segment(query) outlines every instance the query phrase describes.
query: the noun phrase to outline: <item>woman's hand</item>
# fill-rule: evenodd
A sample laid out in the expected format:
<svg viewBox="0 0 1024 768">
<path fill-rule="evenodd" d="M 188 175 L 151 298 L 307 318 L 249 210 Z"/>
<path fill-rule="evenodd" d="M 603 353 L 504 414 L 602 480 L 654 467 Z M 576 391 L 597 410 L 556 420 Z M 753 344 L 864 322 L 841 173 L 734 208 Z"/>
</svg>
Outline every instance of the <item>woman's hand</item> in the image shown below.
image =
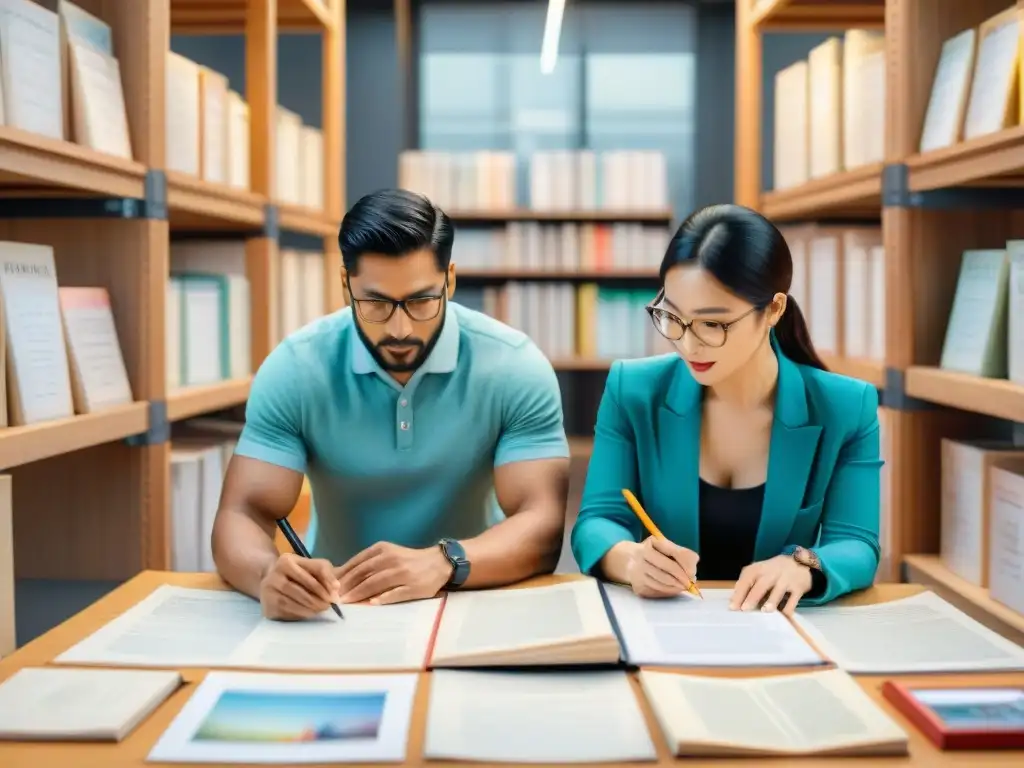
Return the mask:
<svg viewBox="0 0 1024 768">
<path fill-rule="evenodd" d="M 741 572 L 734 589 L 730 602 L 730 608 L 734 610 L 752 610 L 763 604 L 762 610 L 768 612 L 776 610 L 785 597 L 786 603 L 783 614 L 792 616 L 798 602 L 812 587 L 812 574 L 810 568 L 799 563 L 789 555 L 780 555 L 773 558 L 746 566 Z"/>
<path fill-rule="evenodd" d="M 675 596 L 687 591 L 695 577 L 699 556 L 693 551 L 674 544 L 667 540 L 649 536 L 642 543 L 635 546 L 626 567 L 627 580 L 630 584 L 634 593 L 641 597 L 654 598 Z"/>
</svg>

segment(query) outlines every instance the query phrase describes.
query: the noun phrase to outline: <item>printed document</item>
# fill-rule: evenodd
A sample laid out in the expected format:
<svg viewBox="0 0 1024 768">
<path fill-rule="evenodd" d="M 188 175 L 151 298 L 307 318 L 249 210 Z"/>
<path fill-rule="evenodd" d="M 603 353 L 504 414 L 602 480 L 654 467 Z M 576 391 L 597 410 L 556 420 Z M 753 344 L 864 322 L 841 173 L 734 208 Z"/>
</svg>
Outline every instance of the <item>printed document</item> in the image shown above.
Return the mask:
<svg viewBox="0 0 1024 768">
<path fill-rule="evenodd" d="M 827 657 L 847 672 L 895 674 L 936 672 L 1024 670 L 1024 649 L 985 627 L 933 593 L 926 592 L 906 598 L 870 605 L 853 606 L 831 605 L 797 611 L 796 621 Z"/>
<path fill-rule="evenodd" d="M 0 740 L 31 740 L 120 741 L 126 736 L 181 685 L 182 679 L 176 671 L 58 668 L 22 668 L 0 685 Z"/>
<path fill-rule="evenodd" d="M 606 611 L 596 579 L 586 578 L 543 587 L 459 592 L 447 595 L 430 664 L 435 667 L 502 665 L 597 663 L 618 663 L 620 655 L 619 644 Z"/>
<path fill-rule="evenodd" d="M 524 672 L 441 670 L 432 673 L 424 751 L 426 760 L 519 763 L 583 763 L 655 761 L 656 752 L 629 679 L 623 671 L 571 672 Z"/>
<path fill-rule="evenodd" d="M 422 669 L 441 602 L 438 598 L 395 605 L 375 606 L 363 604 L 343 606 L 344 620 L 329 610 L 309 620 L 293 622 L 274 621 L 263 618 L 259 602 L 234 591 L 192 589 L 163 585 L 136 605 L 55 659 L 59 663 L 159 667 L 233 667 L 301 670 Z"/>
<path fill-rule="evenodd" d="M 351 675 L 321 675 L 215 672 L 209 673 L 149 753 L 148 762 L 276 764 L 371 762 L 402 762 L 406 759 L 408 735 L 418 674 Z"/>
<path fill-rule="evenodd" d="M 748 678 L 720 678 L 641 670 L 639 677 L 671 752 L 678 756 L 775 755 L 827 754 L 844 755 L 907 755 L 908 735 L 880 708 L 854 680 L 842 670 L 830 670 Z"/>
<path fill-rule="evenodd" d="M 665 599 L 647 599 L 638 597 L 626 586 L 604 584 L 605 589 L 624 645 L 627 661 L 632 665 L 665 666 L 752 667 L 821 665 L 825 661 L 801 636 L 789 620 L 781 612 L 735 611 L 729 609 L 730 589 L 702 589 L 704 600 L 687 594 Z"/>
</svg>

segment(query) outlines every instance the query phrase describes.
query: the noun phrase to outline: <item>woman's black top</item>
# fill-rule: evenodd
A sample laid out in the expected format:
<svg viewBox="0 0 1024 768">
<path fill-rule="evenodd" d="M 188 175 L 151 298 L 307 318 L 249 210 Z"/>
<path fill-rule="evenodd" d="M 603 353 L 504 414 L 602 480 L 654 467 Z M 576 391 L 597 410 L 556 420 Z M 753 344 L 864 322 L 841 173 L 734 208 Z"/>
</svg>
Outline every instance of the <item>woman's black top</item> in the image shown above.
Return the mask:
<svg viewBox="0 0 1024 768">
<path fill-rule="evenodd" d="M 713 485 L 701 479 L 699 491 L 699 548 L 698 580 L 703 581 L 717 580 L 735 581 L 743 568 L 753 562 L 756 539 L 760 522 L 765 489 L 765 485 L 739 489 L 728 489 Z"/>
</svg>

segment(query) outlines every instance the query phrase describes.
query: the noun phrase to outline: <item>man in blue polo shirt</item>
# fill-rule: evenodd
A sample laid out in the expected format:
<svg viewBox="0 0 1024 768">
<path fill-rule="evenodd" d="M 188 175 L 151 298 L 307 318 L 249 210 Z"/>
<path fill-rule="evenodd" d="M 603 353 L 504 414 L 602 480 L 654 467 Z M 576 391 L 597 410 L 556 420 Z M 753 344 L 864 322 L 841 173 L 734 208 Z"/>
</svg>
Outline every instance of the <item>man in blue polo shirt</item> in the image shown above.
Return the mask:
<svg viewBox="0 0 1024 768">
<path fill-rule="evenodd" d="M 550 363 L 525 335 L 479 313 L 449 302 L 456 284 L 455 265 L 450 262 L 454 233 L 449 218 L 420 194 L 387 189 L 361 198 L 344 217 L 339 238 L 344 265 L 343 279 L 352 307 L 320 319 L 288 337 L 267 357 L 254 378 L 246 412 L 246 423 L 227 475 L 213 534 L 213 552 L 220 575 L 236 588 L 261 600 L 266 616 L 296 620 L 326 610 L 331 601 L 388 603 L 423 598 L 446 588 L 497 586 L 553 570 L 560 553 L 568 482 L 568 452 L 558 383 Z M 278 554 L 274 542 L 276 521 L 289 514 L 300 492 L 304 474 L 310 478 L 314 507 L 307 544 L 313 559 Z"/>
</svg>

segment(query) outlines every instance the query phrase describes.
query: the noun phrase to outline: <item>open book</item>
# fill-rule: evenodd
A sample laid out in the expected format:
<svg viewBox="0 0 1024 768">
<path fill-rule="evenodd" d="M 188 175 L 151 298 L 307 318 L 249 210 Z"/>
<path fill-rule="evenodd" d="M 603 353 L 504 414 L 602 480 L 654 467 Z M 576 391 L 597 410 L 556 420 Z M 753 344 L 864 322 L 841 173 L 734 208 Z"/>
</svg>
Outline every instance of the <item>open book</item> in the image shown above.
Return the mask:
<svg viewBox="0 0 1024 768">
<path fill-rule="evenodd" d="M 91 741 L 121 741 L 181 685 L 182 679 L 177 672 L 167 671 L 55 668 L 25 668 L 16 672 L 0 686 L 0 740 Z"/>
<path fill-rule="evenodd" d="M 724 678 L 684 675 L 642 669 L 639 680 L 671 751 L 678 756 L 758 756 L 803 755 L 869 756 L 907 755 L 908 736 L 844 671 L 831 670 L 748 678 Z"/>
<path fill-rule="evenodd" d="M 541 587 L 453 593 L 447 596 L 435 641 L 431 662 L 432 667 L 543 665 L 618 663 L 620 656 L 620 647 L 607 613 L 596 581 L 588 578 Z"/>
</svg>

